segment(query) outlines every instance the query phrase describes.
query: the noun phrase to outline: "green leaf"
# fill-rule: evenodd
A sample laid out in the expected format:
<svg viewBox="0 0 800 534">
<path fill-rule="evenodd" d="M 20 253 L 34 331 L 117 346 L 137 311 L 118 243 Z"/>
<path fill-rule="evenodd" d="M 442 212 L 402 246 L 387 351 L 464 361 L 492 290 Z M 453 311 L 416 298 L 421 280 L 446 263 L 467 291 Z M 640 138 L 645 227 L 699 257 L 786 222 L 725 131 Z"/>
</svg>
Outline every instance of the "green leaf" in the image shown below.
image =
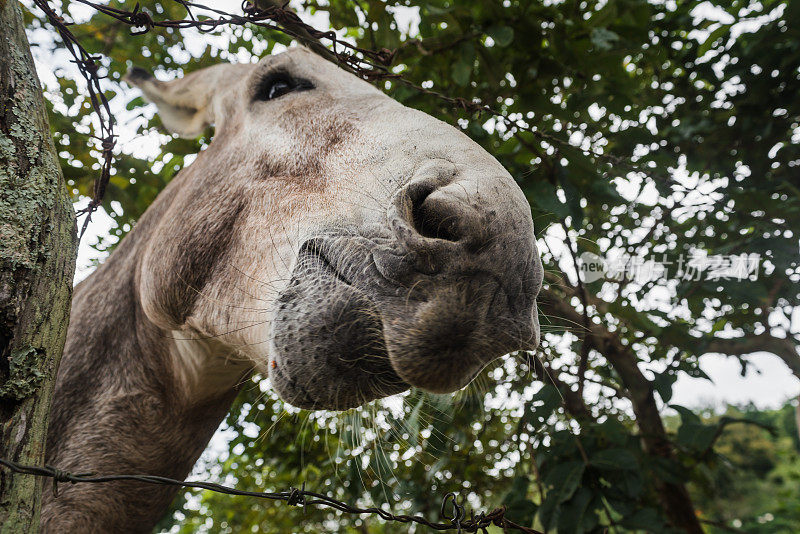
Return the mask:
<svg viewBox="0 0 800 534">
<path fill-rule="evenodd" d="M 559 218 L 563 218 L 567 216 L 569 212 L 568 207 L 558 199 L 555 188 L 549 183 L 544 181 L 539 181 L 525 187 L 524 191 L 528 199 L 540 209 L 546 212 L 552 213 Z"/>
<path fill-rule="evenodd" d="M 566 503 L 562 504 L 561 511 L 558 522 L 558 530 L 559 534 L 578 534 L 586 531 L 586 526 L 596 523 L 596 518 L 592 518 L 593 513 L 589 506 L 593 498 L 593 492 L 585 487 L 581 487 L 576 493 L 573 498 Z"/>
<path fill-rule="evenodd" d="M 661 398 L 664 403 L 668 403 L 672 397 L 672 388 L 677 379 L 677 374 L 668 368 L 664 372 L 656 374 L 652 382 L 654 388 Z"/>
<path fill-rule="evenodd" d="M 514 31 L 511 27 L 500 25 L 490 26 L 486 33 L 492 39 L 498 47 L 506 47 L 511 44 L 514 38 Z"/>
<path fill-rule="evenodd" d="M 458 85 L 463 86 L 467 85 L 469 83 L 473 67 L 471 62 L 463 61 L 457 61 L 453 67 L 452 74 L 453 79 Z"/>
<path fill-rule="evenodd" d="M 560 509 L 560 499 L 555 491 L 549 492 L 539 508 L 538 513 L 538 517 L 545 530 L 549 530 L 553 528 L 559 519 Z"/>
<path fill-rule="evenodd" d="M 506 517 L 519 524 L 526 525 L 531 525 L 538 509 L 538 506 L 527 498 L 527 494 L 530 481 L 529 477 L 522 475 L 514 478 L 511 484 L 511 488 L 504 498 L 502 502 L 506 507 Z"/>
<path fill-rule="evenodd" d="M 552 414 L 562 403 L 560 393 L 557 388 L 550 384 L 545 384 L 532 398 L 525 406 L 525 410 L 523 416 L 523 422 L 529 424 L 535 429 L 539 428 L 547 422 L 547 420 Z"/>
<path fill-rule="evenodd" d="M 566 501 L 572 497 L 581 481 L 585 468 L 585 464 L 581 461 L 571 461 L 556 465 L 547 475 L 545 479 L 547 484 L 555 488 L 551 491 L 556 494 L 559 503 Z"/>
<path fill-rule="evenodd" d="M 634 470 L 638 469 L 638 462 L 636 457 L 633 453 L 626 449 L 608 449 L 599 451 L 591 456 L 590 461 L 591 465 L 600 469 L 611 470 Z"/>
<path fill-rule="evenodd" d="M 691 410 L 685 407 L 678 405 L 674 404 L 670 404 L 669 407 L 675 410 L 679 413 L 681 420 L 682 424 L 691 423 L 700 423 L 701 421 L 699 417 Z"/>
<path fill-rule="evenodd" d="M 475 47 L 470 43 L 462 43 L 459 47 L 459 57 L 452 68 L 452 76 L 457 85 L 462 86 L 468 85 L 472 76 L 474 59 L 475 57 Z"/>
<path fill-rule="evenodd" d="M 431 14 L 436 15 L 442 15 L 447 14 L 451 12 L 455 9 L 455 6 L 442 7 L 431 4 L 426 4 L 424 8 Z"/>
<path fill-rule="evenodd" d="M 681 484 L 685 482 L 684 471 L 682 467 L 676 460 L 672 459 L 651 456 L 647 460 L 648 466 L 657 477 L 663 481 L 675 484 Z"/>
<path fill-rule="evenodd" d="M 640 509 L 622 520 L 622 524 L 629 528 L 637 529 L 641 529 L 647 532 L 662 532 L 666 530 L 666 524 L 655 509 L 649 507 Z"/>
<path fill-rule="evenodd" d="M 717 427 L 715 426 L 689 422 L 681 425 L 676 438 L 676 443 L 684 448 L 700 452 L 706 451 L 712 444 L 717 433 Z"/>
<path fill-rule="evenodd" d="M 619 41 L 619 35 L 616 33 L 606 28 L 594 28 L 590 34 L 590 39 L 595 48 L 600 51 L 606 51 L 612 49 L 615 42 Z"/>
</svg>

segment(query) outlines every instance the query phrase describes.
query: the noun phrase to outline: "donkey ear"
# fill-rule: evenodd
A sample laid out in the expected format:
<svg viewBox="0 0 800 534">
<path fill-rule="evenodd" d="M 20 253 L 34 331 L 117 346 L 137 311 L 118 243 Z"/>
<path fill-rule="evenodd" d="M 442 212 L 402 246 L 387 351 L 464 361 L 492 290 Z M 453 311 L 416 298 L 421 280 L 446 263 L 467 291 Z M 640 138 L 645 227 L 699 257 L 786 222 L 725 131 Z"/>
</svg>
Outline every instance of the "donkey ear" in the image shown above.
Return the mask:
<svg viewBox="0 0 800 534">
<path fill-rule="evenodd" d="M 183 137 L 194 138 L 200 135 L 207 126 L 215 123 L 220 118 L 215 116 L 213 98 L 215 92 L 220 89 L 220 85 L 228 86 L 239 77 L 233 72 L 243 65 L 223 64 L 199 70 L 183 77 L 167 82 L 159 81 L 144 69 L 132 67 L 122 80 L 142 90 L 146 99 L 156 104 L 162 121 L 167 129 Z"/>
</svg>

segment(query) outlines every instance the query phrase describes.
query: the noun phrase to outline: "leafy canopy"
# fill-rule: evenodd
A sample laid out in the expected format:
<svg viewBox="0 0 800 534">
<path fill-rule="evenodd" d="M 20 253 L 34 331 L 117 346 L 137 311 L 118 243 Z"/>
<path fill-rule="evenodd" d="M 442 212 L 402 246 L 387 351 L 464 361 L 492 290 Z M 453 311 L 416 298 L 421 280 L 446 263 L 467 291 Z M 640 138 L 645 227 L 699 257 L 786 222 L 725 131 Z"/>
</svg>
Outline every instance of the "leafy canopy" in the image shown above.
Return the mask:
<svg viewBox="0 0 800 534">
<path fill-rule="evenodd" d="M 781 0 L 710 2 L 621 0 L 581 1 L 318 0 L 305 2 L 301 14 L 332 26 L 364 48 L 397 50 L 393 68 L 407 79 L 450 96 L 478 99 L 535 128 L 534 132 L 515 129 L 491 117 L 474 115 L 393 81 L 381 85 L 393 98 L 458 126 L 500 160 L 519 183 L 530 202 L 547 271 L 542 303 L 544 340 L 536 356 L 518 355 L 495 364 L 455 400 L 412 392 L 389 408 L 383 403 L 344 414 L 296 413 L 256 381 L 239 399 L 226 424 L 230 441 L 222 459 L 199 464 L 196 472 L 255 490 L 306 485 L 340 498 L 436 517 L 443 493 L 459 490 L 474 509 L 506 504 L 513 520 L 553 532 L 671 531 L 677 513 L 663 497 L 689 484 L 699 518 L 730 526 L 735 518 L 750 526 L 764 507 L 743 508 L 750 517 L 732 518 L 722 480 L 743 468 L 763 472 L 769 468 L 725 463 L 738 445 L 727 434 L 738 426 L 699 416 L 677 405 L 666 427 L 658 411 L 670 402 L 678 376 L 705 377 L 699 363 L 711 352 L 738 358 L 744 371 L 755 351 L 776 353 L 800 377 L 797 334 L 788 323 L 798 304 L 798 231 L 800 227 L 800 99 L 800 3 Z M 125 135 L 104 205 L 117 226 L 95 246 L 105 250 L 126 233 L 163 187 L 211 139 L 184 140 L 163 135 L 158 117 L 118 81 L 131 63 L 161 74 L 187 72 L 227 60 L 250 61 L 291 42 L 283 33 L 253 28 L 224 28 L 211 35 L 162 28 L 134 37 L 124 25 L 63 0 L 62 9 L 87 22 L 72 28 L 87 50 L 103 54 L 109 95 Z M 208 493 L 179 500 L 161 526 L 180 532 L 240 532 L 399 532 L 404 527 L 312 509 L 300 510 Z M 52 127 L 66 177 L 76 196 L 89 195 L 97 171 L 92 116 L 80 82 L 65 60 L 48 90 Z M 648 280 L 578 278 L 577 258 L 586 251 L 606 257 L 621 255 L 670 262 L 665 273 Z M 757 254 L 757 275 L 750 280 L 694 278 L 677 261 L 696 255 Z M 63 56 L 32 15 L 28 19 L 37 55 Z M 159 19 L 186 17 L 179 2 L 146 0 L 139 4 Z M 158 139 L 159 146 L 144 150 L 145 139 Z"/>
</svg>

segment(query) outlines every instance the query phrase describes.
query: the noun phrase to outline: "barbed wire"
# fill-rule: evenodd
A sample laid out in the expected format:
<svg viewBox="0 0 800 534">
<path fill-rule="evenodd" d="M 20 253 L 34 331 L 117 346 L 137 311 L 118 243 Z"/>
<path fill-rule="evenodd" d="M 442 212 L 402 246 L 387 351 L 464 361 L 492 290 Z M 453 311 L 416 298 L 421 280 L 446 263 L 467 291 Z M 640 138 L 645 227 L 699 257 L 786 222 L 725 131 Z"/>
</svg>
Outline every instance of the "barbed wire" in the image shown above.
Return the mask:
<svg viewBox="0 0 800 534">
<path fill-rule="evenodd" d="M 52 9 L 47 0 L 34 0 L 35 5 L 44 11 L 47 18 L 59 34 L 62 39 L 67 50 L 73 57 L 72 62 L 76 64 L 82 77 L 86 80 L 89 99 L 99 122 L 100 135 L 94 137 L 100 141 L 101 151 L 101 173 L 94 183 L 93 197 L 88 206 L 77 214 L 88 213 L 80 234 L 82 236 L 91 219 L 91 215 L 101 203 L 105 190 L 110 179 L 113 157 L 113 150 L 116 144 L 116 136 L 114 132 L 114 119 L 111 113 L 108 101 L 101 88 L 98 62 L 101 56 L 94 56 L 86 50 L 68 28 L 69 23 Z"/>
<path fill-rule="evenodd" d="M 92 473 L 73 474 L 49 465 L 41 466 L 26 465 L 0 458 L 0 464 L 15 473 L 51 478 L 53 482 L 52 491 L 58 498 L 58 483 L 104 483 L 118 481 L 130 481 L 195 489 L 202 489 L 224 494 L 251 497 L 284 502 L 291 506 L 319 506 L 331 508 L 347 514 L 378 516 L 385 521 L 404 523 L 416 523 L 437 531 L 454 531 L 458 533 L 475 533 L 488 534 L 488 526 L 498 526 L 505 532 L 513 530 L 527 534 L 544 534 L 537 530 L 517 524 L 504 517 L 506 512 L 505 506 L 498 507 L 488 513 L 470 513 L 470 517 L 466 518 L 466 510 L 458 501 L 458 495 L 453 492 L 447 493 L 442 500 L 440 514 L 448 523 L 437 523 L 420 516 L 394 514 L 380 508 L 355 506 L 322 494 L 306 490 L 304 482 L 300 489 L 292 487 L 285 491 L 275 492 L 257 492 L 241 490 L 215 483 L 198 481 L 182 481 L 156 475 L 110 475 L 96 476 Z"/>
<path fill-rule="evenodd" d="M 368 81 L 399 79 L 400 75 L 390 72 L 388 68 L 394 56 L 394 52 L 387 49 L 375 51 L 357 46 L 339 39 L 334 31 L 321 31 L 303 22 L 297 14 L 284 6 L 270 5 L 266 7 L 257 7 L 257 0 L 243 0 L 241 15 L 232 14 L 187 0 L 172 0 L 186 8 L 188 18 L 176 20 L 157 20 L 137 3 L 131 11 L 97 3 L 90 0 L 74 0 L 131 27 L 131 35 L 142 35 L 156 28 L 171 28 L 175 29 L 196 28 L 203 32 L 210 32 L 222 26 L 244 26 L 249 24 L 282 32 L 296 39 L 317 53 L 352 73 Z M 89 100 L 99 123 L 99 135 L 95 135 L 101 146 L 100 167 L 100 176 L 95 180 L 92 199 L 87 206 L 79 211 L 78 215 L 87 215 L 80 232 L 81 238 L 89 223 L 93 212 L 100 206 L 110 179 L 113 162 L 113 151 L 116 145 L 115 122 L 110 110 L 109 103 L 101 87 L 100 62 L 103 56 L 90 54 L 68 28 L 76 23 L 68 21 L 51 7 L 49 0 L 33 0 L 34 4 L 43 11 L 47 19 L 56 30 L 86 83 Z M 193 9 L 215 14 L 219 18 L 199 18 L 193 13 Z M 450 99 L 464 108 L 477 106 L 460 99 Z M 333 47 L 332 51 L 320 43 L 322 39 L 329 40 Z M 434 92 L 420 87 L 419 89 L 430 94 Z"/>
<path fill-rule="evenodd" d="M 488 114 L 496 118 L 511 132 L 526 131 L 551 145 L 568 146 L 591 157 L 606 159 L 611 164 L 631 164 L 612 155 L 581 147 L 542 131 L 520 119 L 514 119 L 480 100 L 449 96 L 443 93 L 417 84 L 389 70 L 397 51 L 384 48 L 376 50 L 360 47 L 339 38 L 333 30 L 321 31 L 306 23 L 292 10 L 263 0 L 243 0 L 242 14 L 233 14 L 187 0 L 171 0 L 185 7 L 188 19 L 157 20 L 137 3 L 132 10 L 121 9 L 87 0 L 73 0 L 132 27 L 130 35 L 142 35 L 156 28 L 171 28 L 176 29 L 195 28 L 202 32 L 210 32 L 220 27 L 253 25 L 281 32 L 294 38 L 315 52 L 350 72 L 370 82 L 392 80 L 422 94 L 432 96 L 455 108 L 471 113 Z M 78 215 L 87 214 L 81 230 L 81 237 L 91 220 L 91 215 L 102 202 L 111 175 L 116 137 L 114 131 L 114 119 L 110 112 L 108 101 L 102 90 L 100 80 L 105 77 L 99 74 L 101 55 L 94 55 L 87 51 L 68 28 L 76 23 L 67 21 L 50 6 L 50 0 L 33 0 L 59 34 L 87 84 L 89 99 L 100 124 L 100 135 L 94 136 L 101 143 L 100 175 L 95 181 L 92 200 Z M 217 18 L 196 16 L 193 9 L 215 14 Z M 322 44 L 323 40 L 328 41 L 332 49 Z"/>
</svg>

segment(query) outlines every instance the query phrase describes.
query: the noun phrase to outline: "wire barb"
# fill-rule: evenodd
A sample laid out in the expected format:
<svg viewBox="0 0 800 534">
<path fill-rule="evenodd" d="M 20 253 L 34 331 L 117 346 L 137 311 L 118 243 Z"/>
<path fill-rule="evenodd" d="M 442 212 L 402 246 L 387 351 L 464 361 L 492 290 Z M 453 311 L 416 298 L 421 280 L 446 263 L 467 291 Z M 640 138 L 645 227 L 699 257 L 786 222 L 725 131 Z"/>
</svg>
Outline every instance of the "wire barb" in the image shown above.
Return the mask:
<svg viewBox="0 0 800 534">
<path fill-rule="evenodd" d="M 61 470 L 51 466 L 47 465 L 45 467 L 52 470 L 53 474 L 52 481 L 52 492 L 54 497 L 58 498 L 58 482 L 70 482 L 70 478 L 69 474 Z"/>
</svg>

